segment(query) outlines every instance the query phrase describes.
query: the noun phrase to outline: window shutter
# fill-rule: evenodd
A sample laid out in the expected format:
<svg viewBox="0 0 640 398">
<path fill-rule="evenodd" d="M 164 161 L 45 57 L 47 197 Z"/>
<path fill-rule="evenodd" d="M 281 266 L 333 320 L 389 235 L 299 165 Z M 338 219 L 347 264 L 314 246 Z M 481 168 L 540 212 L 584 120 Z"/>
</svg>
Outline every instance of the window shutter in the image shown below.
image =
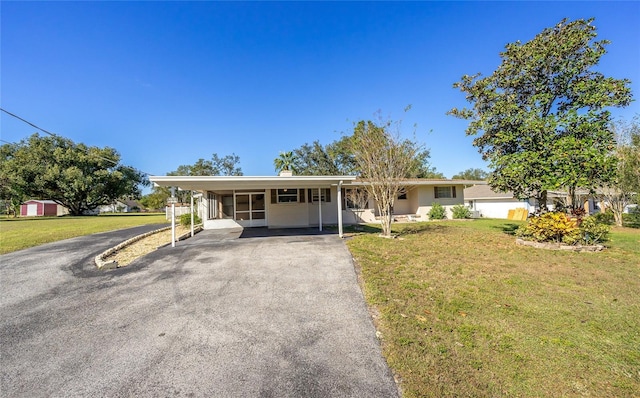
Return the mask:
<svg viewBox="0 0 640 398">
<path fill-rule="evenodd" d="M 325 191 L 325 198 L 326 202 L 331 202 L 331 190 L 330 188 L 326 188 Z"/>
<path fill-rule="evenodd" d="M 438 193 L 438 188 L 436 185 L 434 188 L 434 198 L 437 199 L 439 198 Z"/>
<path fill-rule="evenodd" d="M 299 189 L 299 202 L 301 203 L 305 203 L 305 189 Z"/>
<path fill-rule="evenodd" d="M 456 198 L 456 188 L 454 185 L 452 188 L 452 197 L 455 198 Z"/>
<path fill-rule="evenodd" d="M 271 204 L 273 204 L 277 203 L 277 190 L 275 189 L 271 189 L 271 195 L 270 193 L 271 199 Z"/>
</svg>

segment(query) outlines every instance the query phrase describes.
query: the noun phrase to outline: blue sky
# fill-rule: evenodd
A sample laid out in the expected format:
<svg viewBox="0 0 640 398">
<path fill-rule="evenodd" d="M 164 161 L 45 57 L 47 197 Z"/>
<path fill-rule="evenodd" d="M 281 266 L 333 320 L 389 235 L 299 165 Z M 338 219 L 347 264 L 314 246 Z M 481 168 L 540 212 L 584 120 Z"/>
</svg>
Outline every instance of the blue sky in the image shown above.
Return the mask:
<svg viewBox="0 0 640 398">
<path fill-rule="evenodd" d="M 640 2 L 322 2 L 318 3 L 120 2 L 1 2 L 1 107 L 48 130 L 89 145 L 114 147 L 121 153 L 123 162 L 157 176 L 214 154 L 239 154 L 244 175 L 274 175 L 273 160 L 280 153 L 317 140 L 325 145 L 351 132 L 354 121 L 373 118 L 377 111 L 395 120 L 403 119 L 404 133 L 410 137 L 417 124 L 415 139 L 431 149 L 431 163 L 448 177 L 469 167 L 487 167 L 465 133 L 466 122 L 444 115 L 449 108 L 465 106 L 464 95 L 451 87 L 464 74 L 490 74 L 500 64 L 499 54 L 507 43 L 519 40 L 524 42 L 566 17 L 573 19 L 594 17 L 600 38 L 612 41 L 598 68 L 608 76 L 631 79 L 636 99 L 640 94 Z M 3 141 L 16 142 L 31 135 L 35 129 L 2 113 L 0 134 Z M 637 100 L 624 110 L 613 109 L 614 115 L 628 119 L 640 112 Z M 407 114 L 402 110 L 411 103 L 412 109 Z"/>
</svg>

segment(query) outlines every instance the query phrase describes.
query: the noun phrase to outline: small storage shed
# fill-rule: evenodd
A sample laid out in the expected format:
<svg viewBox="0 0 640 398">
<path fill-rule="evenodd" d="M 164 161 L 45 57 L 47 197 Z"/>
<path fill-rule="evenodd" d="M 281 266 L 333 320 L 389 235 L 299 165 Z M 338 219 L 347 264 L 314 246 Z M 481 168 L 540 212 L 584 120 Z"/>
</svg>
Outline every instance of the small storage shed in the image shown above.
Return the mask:
<svg viewBox="0 0 640 398">
<path fill-rule="evenodd" d="M 21 206 L 21 216 L 58 216 L 58 204 L 51 200 L 30 200 L 25 202 Z"/>
</svg>

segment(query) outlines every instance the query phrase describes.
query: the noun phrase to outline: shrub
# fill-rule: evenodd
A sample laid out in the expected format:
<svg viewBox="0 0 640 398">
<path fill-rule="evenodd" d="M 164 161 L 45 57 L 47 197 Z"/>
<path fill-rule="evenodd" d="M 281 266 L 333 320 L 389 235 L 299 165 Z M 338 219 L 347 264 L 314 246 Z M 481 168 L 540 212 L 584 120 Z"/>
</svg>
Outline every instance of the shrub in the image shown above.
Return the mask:
<svg viewBox="0 0 640 398">
<path fill-rule="evenodd" d="M 437 202 L 434 202 L 430 210 L 427 214 L 430 220 L 434 220 L 445 219 L 446 217 L 446 210 L 442 205 Z"/>
<path fill-rule="evenodd" d="M 604 223 L 598 222 L 597 218 L 589 216 L 583 219 L 580 228 L 582 235 L 582 239 L 583 243 L 588 244 L 594 244 L 606 241 L 608 240 L 608 235 L 610 231 L 610 226 Z"/>
<path fill-rule="evenodd" d="M 570 218 L 567 214 L 560 212 L 549 212 L 537 216 L 531 217 L 526 225 L 519 228 L 516 232 L 516 236 L 520 237 L 526 240 L 531 240 L 539 242 L 550 242 L 563 243 L 571 245 L 582 244 L 593 244 L 606 241 L 609 231 L 609 226 L 598 221 L 596 217 L 586 217 L 582 219 L 580 224 L 574 219 Z"/>
<path fill-rule="evenodd" d="M 640 228 L 640 206 L 631 207 L 628 214 L 623 214 L 623 222 L 625 227 L 638 228 Z"/>
<path fill-rule="evenodd" d="M 189 227 L 191 224 L 191 213 L 186 213 L 181 215 L 179 221 L 182 226 Z M 202 222 L 200 218 L 197 214 L 194 213 L 194 224 L 199 224 Z"/>
<path fill-rule="evenodd" d="M 471 212 L 469 208 L 461 204 L 457 205 L 452 207 L 452 215 L 454 219 L 462 219 L 471 218 Z"/>
<path fill-rule="evenodd" d="M 579 231 L 577 223 L 569 218 L 565 213 L 559 212 L 548 212 L 537 216 L 531 217 L 528 221 L 527 225 L 521 227 L 516 231 L 516 235 L 523 238 L 540 242 L 563 242 L 563 239 L 572 240 Z"/>
<path fill-rule="evenodd" d="M 612 211 L 610 210 L 606 210 L 605 212 L 601 212 L 597 213 L 593 216 L 599 223 L 611 225 L 614 223 L 614 215 Z"/>
</svg>

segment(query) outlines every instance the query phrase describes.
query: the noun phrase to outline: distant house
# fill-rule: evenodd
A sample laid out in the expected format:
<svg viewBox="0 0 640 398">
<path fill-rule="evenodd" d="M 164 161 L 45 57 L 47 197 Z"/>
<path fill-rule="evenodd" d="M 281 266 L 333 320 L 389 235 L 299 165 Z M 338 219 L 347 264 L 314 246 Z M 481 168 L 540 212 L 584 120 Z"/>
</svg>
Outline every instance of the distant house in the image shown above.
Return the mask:
<svg viewBox="0 0 640 398">
<path fill-rule="evenodd" d="M 128 204 L 122 201 L 118 200 L 117 200 L 112 203 L 108 205 L 99 206 L 98 209 L 98 213 L 125 213 L 130 211 L 130 208 Z"/>
<path fill-rule="evenodd" d="M 134 200 L 125 200 L 124 203 L 126 204 L 128 213 L 129 212 L 138 212 L 142 210 L 144 208 L 143 207 L 138 201 Z"/>
<path fill-rule="evenodd" d="M 52 200 L 30 200 L 21 204 L 20 214 L 22 217 L 43 216 L 59 216 L 63 215 L 68 214 L 68 209 Z"/>
<path fill-rule="evenodd" d="M 476 185 L 464 189 L 464 197 L 465 203 L 471 210 L 475 217 L 496 218 L 507 219 L 510 210 L 521 208 L 526 209 L 528 213 L 534 212 L 536 208 L 536 204 L 534 199 L 522 200 L 515 198 L 512 192 L 501 193 L 493 191 L 489 185 Z"/>
<path fill-rule="evenodd" d="M 501 193 L 493 191 L 489 185 L 475 185 L 464 190 L 464 195 L 465 203 L 472 211 L 475 217 L 498 218 L 504 219 L 508 218 L 509 211 L 521 208 L 525 209 L 529 213 L 533 213 L 539 209 L 539 205 L 534 198 L 522 200 L 515 197 L 512 192 Z M 576 194 L 575 200 L 583 206 L 587 214 L 592 214 L 600 209 L 595 202 L 590 196 L 588 191 L 580 190 Z M 559 206 L 565 207 L 567 204 L 567 192 L 559 191 L 548 191 L 547 196 L 548 200 L 547 207 L 550 211 Z"/>
</svg>

